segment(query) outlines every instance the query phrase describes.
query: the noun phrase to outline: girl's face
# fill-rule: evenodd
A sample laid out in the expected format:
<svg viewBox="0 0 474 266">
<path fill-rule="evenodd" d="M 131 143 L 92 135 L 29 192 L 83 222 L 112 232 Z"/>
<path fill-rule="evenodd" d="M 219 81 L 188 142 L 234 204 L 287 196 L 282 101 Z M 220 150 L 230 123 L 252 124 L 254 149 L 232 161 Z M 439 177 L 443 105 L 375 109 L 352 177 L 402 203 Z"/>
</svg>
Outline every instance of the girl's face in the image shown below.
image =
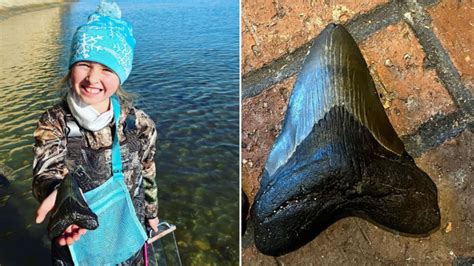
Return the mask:
<svg viewBox="0 0 474 266">
<path fill-rule="evenodd" d="M 103 113 L 109 109 L 109 99 L 118 89 L 120 82 L 119 78 L 113 71 L 102 64 L 88 61 L 80 61 L 73 65 L 71 72 L 71 82 L 72 88 L 82 101 L 96 109 L 98 112 Z"/>
</svg>

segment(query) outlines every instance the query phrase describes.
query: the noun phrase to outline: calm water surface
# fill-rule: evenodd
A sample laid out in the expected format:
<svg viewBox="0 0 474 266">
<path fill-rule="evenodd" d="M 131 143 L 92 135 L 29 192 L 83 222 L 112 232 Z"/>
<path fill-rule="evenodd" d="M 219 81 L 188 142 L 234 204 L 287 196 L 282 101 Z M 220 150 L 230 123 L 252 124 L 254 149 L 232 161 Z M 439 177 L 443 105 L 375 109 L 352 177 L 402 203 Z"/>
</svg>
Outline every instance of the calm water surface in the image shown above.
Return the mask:
<svg viewBox="0 0 474 266">
<path fill-rule="evenodd" d="M 149 114 L 156 123 L 158 132 L 157 179 L 159 188 L 160 218 L 176 224 L 178 228 L 176 235 L 184 265 L 215 264 L 219 265 L 238 264 L 239 249 L 238 216 L 238 202 L 239 74 L 239 5 L 238 1 L 173 1 L 117 1 L 122 9 L 123 17 L 133 24 L 137 44 L 133 72 L 123 88 L 138 95 L 137 106 Z M 99 1 L 82 1 L 0 19 L 0 170 L 10 182 L 0 179 L 0 265 L 50 264 L 49 242 L 46 236 L 46 225 L 34 225 L 35 212 L 39 205 L 31 195 L 32 133 L 39 116 L 59 99 L 54 86 L 66 71 L 71 37 L 77 26 L 83 23 Z"/>
</svg>

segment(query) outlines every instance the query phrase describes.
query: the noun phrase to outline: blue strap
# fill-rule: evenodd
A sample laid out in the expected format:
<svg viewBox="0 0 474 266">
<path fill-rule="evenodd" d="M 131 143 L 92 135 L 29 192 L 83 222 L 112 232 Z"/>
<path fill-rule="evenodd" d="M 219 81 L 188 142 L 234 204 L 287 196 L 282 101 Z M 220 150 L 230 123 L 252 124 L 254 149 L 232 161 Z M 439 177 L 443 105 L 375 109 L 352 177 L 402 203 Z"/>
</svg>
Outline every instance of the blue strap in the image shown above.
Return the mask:
<svg viewBox="0 0 474 266">
<path fill-rule="evenodd" d="M 114 120 L 115 128 L 113 137 L 112 152 L 112 168 L 113 176 L 115 180 L 123 179 L 121 154 L 120 148 L 120 144 L 118 134 L 118 126 L 120 115 L 121 110 L 120 107 L 120 103 L 117 96 L 113 95 L 111 98 L 113 108 L 114 116 Z"/>
</svg>

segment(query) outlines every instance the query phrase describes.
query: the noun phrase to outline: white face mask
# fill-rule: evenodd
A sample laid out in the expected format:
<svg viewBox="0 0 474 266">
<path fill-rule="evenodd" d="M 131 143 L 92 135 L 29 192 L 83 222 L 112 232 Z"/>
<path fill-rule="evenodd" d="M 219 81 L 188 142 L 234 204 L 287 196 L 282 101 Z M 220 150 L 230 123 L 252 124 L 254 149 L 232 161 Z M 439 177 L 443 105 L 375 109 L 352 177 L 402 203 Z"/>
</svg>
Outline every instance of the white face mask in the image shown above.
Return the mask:
<svg viewBox="0 0 474 266">
<path fill-rule="evenodd" d="M 67 94 L 66 99 L 70 109 L 73 116 L 80 125 L 86 129 L 92 131 L 97 131 L 104 128 L 112 121 L 113 117 L 113 107 L 111 104 L 109 110 L 101 114 L 91 106 L 86 104 L 71 90 Z"/>
</svg>

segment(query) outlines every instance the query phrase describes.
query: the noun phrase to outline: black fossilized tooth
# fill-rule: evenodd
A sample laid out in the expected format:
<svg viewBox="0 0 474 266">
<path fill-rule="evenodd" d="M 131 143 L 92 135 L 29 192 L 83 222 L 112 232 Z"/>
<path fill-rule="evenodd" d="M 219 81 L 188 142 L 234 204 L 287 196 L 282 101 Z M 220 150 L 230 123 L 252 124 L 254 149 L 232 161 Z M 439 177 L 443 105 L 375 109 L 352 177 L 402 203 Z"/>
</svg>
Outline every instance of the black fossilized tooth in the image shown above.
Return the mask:
<svg viewBox="0 0 474 266">
<path fill-rule="evenodd" d="M 259 191 L 251 212 L 253 221 L 256 247 L 263 253 L 276 256 L 295 250 L 310 241 L 323 230 L 342 217 L 354 215 L 368 219 L 384 227 L 408 234 L 427 234 L 440 225 L 440 214 L 437 202 L 437 189 L 430 177 L 416 166 L 412 158 L 408 155 L 388 119 L 381 104 L 367 66 L 355 41 L 342 26 L 331 24 L 316 38 L 306 58 L 293 89 L 281 133 L 276 140 L 267 160 Z"/>
<path fill-rule="evenodd" d="M 98 217 L 88 206 L 83 197 L 80 191 L 77 183 L 72 175 L 68 174 L 64 178 L 59 186 L 54 208 L 50 218 L 48 226 L 49 238 L 53 239 L 63 233 L 67 227 L 73 224 L 77 225 L 81 228 L 92 230 L 96 229 L 98 226 Z"/>
</svg>

